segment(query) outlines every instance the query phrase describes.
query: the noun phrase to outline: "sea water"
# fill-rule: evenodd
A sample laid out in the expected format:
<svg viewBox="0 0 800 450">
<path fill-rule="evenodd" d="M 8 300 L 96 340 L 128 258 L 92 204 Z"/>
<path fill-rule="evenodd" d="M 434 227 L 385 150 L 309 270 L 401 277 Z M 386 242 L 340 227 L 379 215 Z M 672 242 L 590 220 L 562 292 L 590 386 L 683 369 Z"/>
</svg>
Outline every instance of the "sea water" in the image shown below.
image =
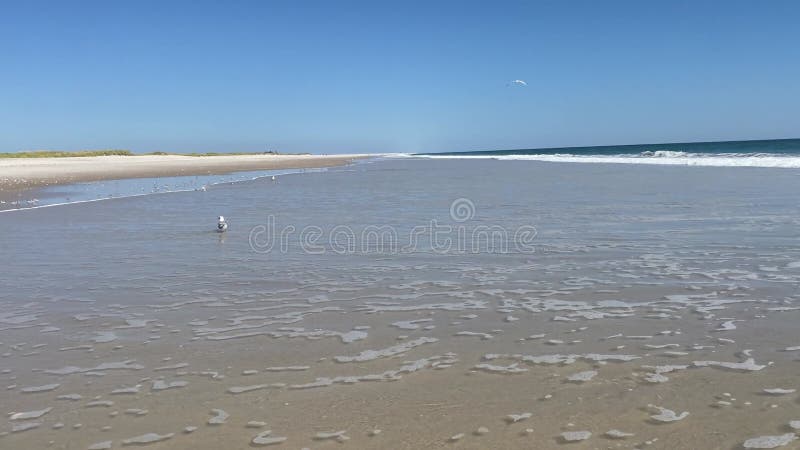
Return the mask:
<svg viewBox="0 0 800 450">
<path fill-rule="evenodd" d="M 800 172 L 794 169 L 603 164 L 465 159 L 394 158 L 326 170 L 218 185 L 208 189 L 15 211 L 1 214 L 3 268 L 0 275 L 0 403 L 8 414 L 0 431 L 0 448 L 102 448 L 141 445 L 157 448 L 316 448 L 341 445 L 352 448 L 608 448 L 725 448 L 791 442 L 800 413 L 798 390 L 800 295 Z M 230 222 L 227 233 L 214 232 L 219 214 Z"/>
<path fill-rule="evenodd" d="M 598 163 L 730 167 L 800 168 L 800 139 L 678 143 L 575 147 L 505 150 L 489 150 L 462 152 L 417 154 L 412 156 L 439 159 L 476 159 L 525 160 L 549 162 Z"/>
</svg>

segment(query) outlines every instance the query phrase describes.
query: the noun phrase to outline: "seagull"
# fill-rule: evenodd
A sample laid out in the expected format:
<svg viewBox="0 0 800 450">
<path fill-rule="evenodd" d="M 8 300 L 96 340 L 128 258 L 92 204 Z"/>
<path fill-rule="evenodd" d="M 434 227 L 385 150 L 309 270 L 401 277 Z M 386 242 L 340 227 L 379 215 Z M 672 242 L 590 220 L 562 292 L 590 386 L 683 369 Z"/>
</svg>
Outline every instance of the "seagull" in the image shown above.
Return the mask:
<svg viewBox="0 0 800 450">
<path fill-rule="evenodd" d="M 217 227 L 217 231 L 221 233 L 226 231 L 228 227 L 228 225 L 226 221 L 225 220 L 224 216 L 219 216 L 218 221 Z"/>
<path fill-rule="evenodd" d="M 523 80 L 515 79 L 517 80 L 511 80 L 513 81 L 509 82 L 509 85 L 516 85 L 523 86 L 527 86 L 527 83 Z"/>
</svg>

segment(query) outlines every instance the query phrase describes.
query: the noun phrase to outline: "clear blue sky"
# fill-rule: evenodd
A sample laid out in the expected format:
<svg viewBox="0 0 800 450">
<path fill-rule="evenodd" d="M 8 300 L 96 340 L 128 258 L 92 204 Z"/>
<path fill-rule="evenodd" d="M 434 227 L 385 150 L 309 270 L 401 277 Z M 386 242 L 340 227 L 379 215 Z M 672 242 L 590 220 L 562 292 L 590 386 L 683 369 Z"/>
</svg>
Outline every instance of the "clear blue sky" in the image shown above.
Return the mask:
<svg viewBox="0 0 800 450">
<path fill-rule="evenodd" d="M 688 141 L 800 137 L 800 1 L 549 1 L 495 2 L 203 1 L 78 1 L 4 1 L 0 15 L 0 150 L 122 148 L 138 151 L 260 151 L 270 148 L 288 152 L 415 152 Z M 506 85 L 515 78 L 527 81 L 528 87 Z"/>
</svg>

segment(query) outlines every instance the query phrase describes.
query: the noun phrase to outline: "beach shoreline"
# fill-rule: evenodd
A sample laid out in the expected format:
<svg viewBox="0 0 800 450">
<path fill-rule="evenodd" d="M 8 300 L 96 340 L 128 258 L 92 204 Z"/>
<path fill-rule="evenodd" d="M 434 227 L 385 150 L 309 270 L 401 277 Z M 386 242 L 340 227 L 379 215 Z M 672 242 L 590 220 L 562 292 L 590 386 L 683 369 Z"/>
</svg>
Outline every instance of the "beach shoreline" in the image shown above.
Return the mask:
<svg viewBox="0 0 800 450">
<path fill-rule="evenodd" d="M 8 201 L 16 199 L 24 192 L 47 186 L 106 180 L 226 174 L 236 172 L 266 170 L 320 168 L 344 165 L 371 156 L 360 154 L 338 155 L 267 155 L 184 156 L 180 155 L 93 156 L 89 157 L 0 159 L 0 200 Z"/>
<path fill-rule="evenodd" d="M 300 175 L 254 178 L 252 172 L 218 176 L 252 181 L 205 184 L 207 180 L 133 179 L 42 189 L 73 197 L 69 206 L 24 208 L 0 217 L 6 231 L 0 241 L 7 262 L 0 278 L 0 347 L 2 355 L 0 400 L 10 414 L 0 429 L 0 448 L 117 448 L 128 442 L 158 440 L 151 448 L 211 450 L 259 446 L 271 436 L 295 448 L 345 445 L 349 448 L 579 449 L 594 448 L 742 448 L 754 439 L 792 439 L 798 415 L 797 373 L 800 266 L 796 196 L 800 183 L 796 172 L 766 168 L 678 167 L 376 157 L 374 161 Z M 140 181 L 145 190 L 125 198 L 108 196 Z M 231 224 L 226 234 L 215 231 L 219 214 Z"/>
</svg>

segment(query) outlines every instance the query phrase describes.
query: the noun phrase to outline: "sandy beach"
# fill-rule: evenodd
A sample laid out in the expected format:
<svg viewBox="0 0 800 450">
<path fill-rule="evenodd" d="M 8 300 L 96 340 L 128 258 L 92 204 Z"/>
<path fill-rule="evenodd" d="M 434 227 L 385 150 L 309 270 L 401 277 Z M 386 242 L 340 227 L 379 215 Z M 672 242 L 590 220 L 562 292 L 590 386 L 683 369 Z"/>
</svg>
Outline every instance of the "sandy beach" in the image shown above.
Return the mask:
<svg viewBox="0 0 800 450">
<path fill-rule="evenodd" d="M 766 448 L 761 443 L 786 442 L 785 449 L 796 448 L 800 417 L 798 390 L 800 247 L 797 243 L 799 178 L 793 170 L 551 163 L 516 161 L 385 158 L 373 162 L 211 185 L 208 189 L 161 192 L 3 213 L 0 246 L 7 261 L 0 278 L 0 401 L 8 418 L 0 424 L 0 449 L 299 449 L 721 449 Z M 231 226 L 225 234 L 215 231 L 217 215 L 224 215 Z M 517 231 L 536 229 L 530 242 Z"/>
<path fill-rule="evenodd" d="M 0 201 L 14 198 L 20 191 L 38 187 L 90 181 L 137 178 L 222 174 L 241 171 L 328 167 L 346 164 L 365 155 L 241 155 L 219 156 L 143 155 L 139 156 L 103 156 L 93 157 L 0 159 Z"/>
<path fill-rule="evenodd" d="M 796 115 L 800 98 L 800 2 L 511 2 L 354 3 L 312 2 L 6 2 L 3 11 L 0 134 L 0 450 L 800 450 L 800 124 Z"/>
</svg>

